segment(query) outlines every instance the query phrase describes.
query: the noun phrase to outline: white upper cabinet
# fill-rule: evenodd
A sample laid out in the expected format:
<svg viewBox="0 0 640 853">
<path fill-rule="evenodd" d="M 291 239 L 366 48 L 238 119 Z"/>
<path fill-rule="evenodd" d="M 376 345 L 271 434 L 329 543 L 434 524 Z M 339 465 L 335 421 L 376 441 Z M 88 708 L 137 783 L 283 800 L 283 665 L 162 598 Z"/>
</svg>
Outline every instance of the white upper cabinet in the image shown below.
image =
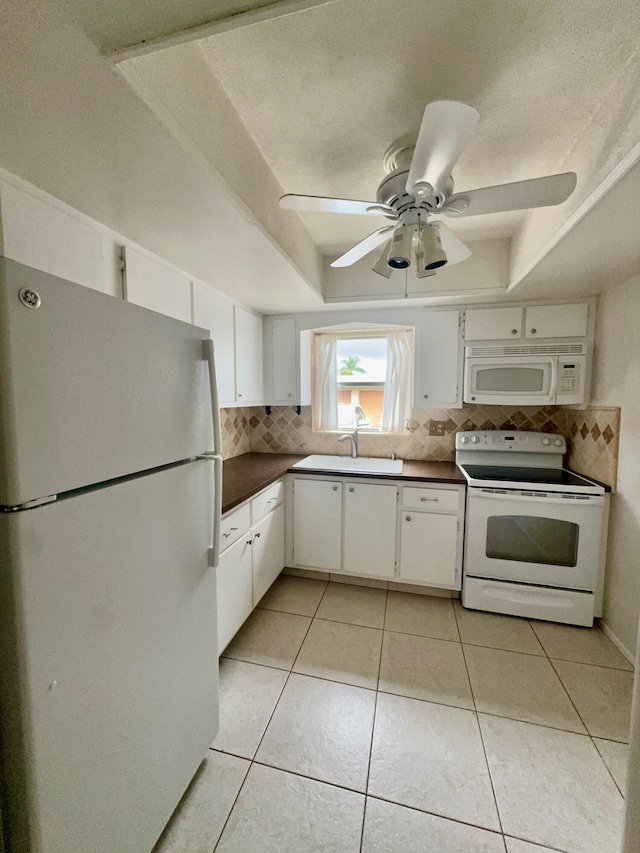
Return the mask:
<svg viewBox="0 0 640 853">
<path fill-rule="evenodd" d="M 542 306 L 530 306 L 525 309 L 525 338 L 537 339 L 548 338 L 586 337 L 588 327 L 588 303 L 578 303 L 576 304 L 562 304 Z"/>
<path fill-rule="evenodd" d="M 520 337 L 522 333 L 522 306 L 516 307 L 466 309 L 465 326 L 464 337 L 465 341 L 479 341 L 488 340 L 515 339 Z"/>
<path fill-rule="evenodd" d="M 102 234 L 98 228 L 59 206 L 45 201 L 3 180 L 0 184 L 0 254 L 14 261 L 94 289 L 103 290 L 103 263 Z"/>
<path fill-rule="evenodd" d="M 191 283 L 185 275 L 137 250 L 123 246 L 124 274 L 124 295 L 128 301 L 149 309 L 186 322 L 191 322 Z"/>
<path fill-rule="evenodd" d="M 208 330 L 214 343 L 216 370 L 220 406 L 232 405 L 235 401 L 235 362 L 233 302 L 223 295 L 204 285 L 192 281 L 193 321 L 195 325 Z"/>
<path fill-rule="evenodd" d="M 263 326 L 261 318 L 237 306 L 234 306 L 235 334 L 236 388 L 236 401 L 243 405 L 262 405 L 264 401 L 263 378 Z"/>
<path fill-rule="evenodd" d="M 426 310 L 421 312 L 417 328 L 414 398 L 414 406 L 420 408 L 458 408 L 462 406 L 462 351 L 460 333 L 460 311 L 430 311 Z"/>
<path fill-rule="evenodd" d="M 272 319 L 271 324 L 272 372 L 272 402 L 276 404 L 289 405 L 298 404 L 296 360 L 296 343 L 295 320 L 291 318 Z"/>
</svg>

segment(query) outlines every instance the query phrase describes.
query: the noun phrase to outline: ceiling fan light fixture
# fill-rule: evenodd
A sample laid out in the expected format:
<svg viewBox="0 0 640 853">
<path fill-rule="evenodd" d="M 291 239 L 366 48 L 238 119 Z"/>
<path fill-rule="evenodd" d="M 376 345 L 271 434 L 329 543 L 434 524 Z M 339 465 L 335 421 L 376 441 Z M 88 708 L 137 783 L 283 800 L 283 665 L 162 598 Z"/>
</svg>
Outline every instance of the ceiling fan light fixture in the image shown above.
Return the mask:
<svg viewBox="0 0 640 853">
<path fill-rule="evenodd" d="M 433 224 L 426 224 L 422 230 L 422 255 L 421 266 L 426 270 L 433 271 L 447 264 L 448 261 L 447 256 L 442 247 L 440 235 L 437 225 Z"/>
<path fill-rule="evenodd" d="M 395 229 L 392 237 L 387 259 L 388 266 L 393 269 L 406 269 L 410 266 L 412 249 L 413 235 L 414 230 L 411 226 L 401 225 Z"/>
<path fill-rule="evenodd" d="M 388 242 L 384 244 L 382 251 L 378 258 L 372 267 L 372 271 L 387 278 L 391 278 L 392 271 L 387 262 L 388 255 L 391 245 L 391 239 Z"/>
</svg>

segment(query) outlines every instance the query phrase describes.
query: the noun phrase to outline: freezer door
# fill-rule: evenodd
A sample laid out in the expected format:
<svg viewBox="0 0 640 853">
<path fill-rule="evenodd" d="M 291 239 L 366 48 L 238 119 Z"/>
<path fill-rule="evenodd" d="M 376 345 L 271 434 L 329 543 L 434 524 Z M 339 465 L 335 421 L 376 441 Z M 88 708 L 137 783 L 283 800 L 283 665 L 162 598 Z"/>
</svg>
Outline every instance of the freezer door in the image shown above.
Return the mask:
<svg viewBox="0 0 640 853">
<path fill-rule="evenodd" d="M 201 454 L 213 449 L 212 424 L 208 366 L 202 340 L 209 335 L 206 331 L 0 257 L 0 499 L 0 505 L 9 506 L 101 482 Z M 38 307 L 28 306 L 39 298 Z"/>
<path fill-rule="evenodd" d="M 95 853 L 144 853 L 151 850 L 206 753 L 218 729 L 218 682 L 215 571 L 207 567 L 207 551 L 211 544 L 212 462 L 198 460 L 31 510 L 0 515 L 0 559 L 11 570 L 0 572 L 0 694 L 6 767 L 12 853 L 67 853 L 90 850 Z"/>
</svg>

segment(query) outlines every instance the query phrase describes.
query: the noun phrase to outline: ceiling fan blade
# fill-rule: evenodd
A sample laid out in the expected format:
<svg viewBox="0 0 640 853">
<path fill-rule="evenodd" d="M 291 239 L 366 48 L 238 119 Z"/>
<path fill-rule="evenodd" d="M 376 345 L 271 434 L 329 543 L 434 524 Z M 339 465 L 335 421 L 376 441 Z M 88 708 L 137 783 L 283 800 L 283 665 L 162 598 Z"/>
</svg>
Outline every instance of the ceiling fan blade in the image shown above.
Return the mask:
<svg viewBox="0 0 640 853">
<path fill-rule="evenodd" d="M 394 225 L 382 228 L 365 238 L 341 256 L 331 263 L 331 267 L 344 267 L 349 266 L 365 256 L 386 241 L 390 232 L 394 231 L 396 226 Z"/>
<path fill-rule="evenodd" d="M 480 116 L 475 109 L 463 103 L 455 101 L 437 101 L 426 105 L 406 185 L 407 194 L 414 195 L 413 191 L 417 183 L 428 183 L 436 192 L 442 192 L 444 183 L 448 178 Z"/>
<path fill-rule="evenodd" d="M 478 215 L 556 205 L 561 204 L 570 196 L 576 185 L 577 178 L 574 172 L 560 174 L 473 190 L 452 195 L 438 212 L 454 217 Z"/>
<path fill-rule="evenodd" d="M 366 215 L 384 215 L 391 212 L 395 219 L 395 214 L 389 206 L 371 201 L 365 201 L 289 194 L 281 197 L 279 201 L 280 208 L 301 211 Z"/>
<path fill-rule="evenodd" d="M 447 257 L 447 265 L 455 264 L 467 259 L 472 254 L 469 249 L 454 233 L 449 227 L 442 222 L 432 222 L 438 228 L 440 235 L 442 247 Z"/>
</svg>

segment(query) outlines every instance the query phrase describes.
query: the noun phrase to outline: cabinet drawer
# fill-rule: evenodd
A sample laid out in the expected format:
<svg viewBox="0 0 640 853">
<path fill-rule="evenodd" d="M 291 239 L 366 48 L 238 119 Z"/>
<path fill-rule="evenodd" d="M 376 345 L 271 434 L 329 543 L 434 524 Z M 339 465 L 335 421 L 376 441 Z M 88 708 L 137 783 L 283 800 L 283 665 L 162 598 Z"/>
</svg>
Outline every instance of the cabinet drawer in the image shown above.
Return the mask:
<svg viewBox="0 0 640 853">
<path fill-rule="evenodd" d="M 457 513 L 459 508 L 459 501 L 460 495 L 459 491 L 452 489 L 424 489 L 407 487 L 403 487 L 402 492 L 402 506 L 406 508 L 426 510 L 432 512 L 440 512 Z"/>
<path fill-rule="evenodd" d="M 251 510 L 251 524 L 254 525 L 269 512 L 282 502 L 284 485 L 282 479 L 265 490 L 250 502 Z"/>
<path fill-rule="evenodd" d="M 221 523 L 220 546 L 221 553 L 229 547 L 248 531 L 251 523 L 249 505 L 247 504 L 234 511 L 229 513 L 224 516 Z"/>
</svg>

